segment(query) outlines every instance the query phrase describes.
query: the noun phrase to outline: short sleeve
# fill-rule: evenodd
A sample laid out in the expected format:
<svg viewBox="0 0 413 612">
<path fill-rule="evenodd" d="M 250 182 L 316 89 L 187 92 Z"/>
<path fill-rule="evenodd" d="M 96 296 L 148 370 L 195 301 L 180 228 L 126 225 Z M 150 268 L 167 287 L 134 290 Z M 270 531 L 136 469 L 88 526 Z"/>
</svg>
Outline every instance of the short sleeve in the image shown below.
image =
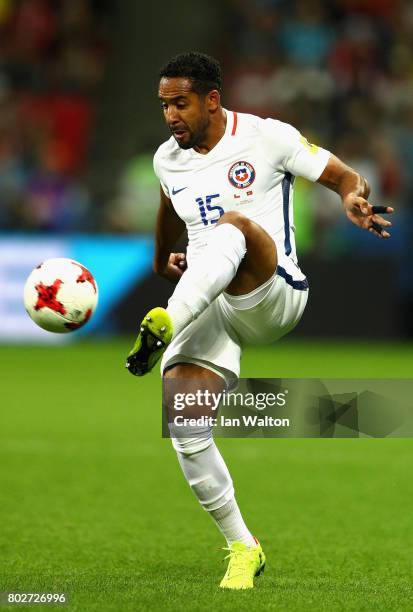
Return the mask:
<svg viewBox="0 0 413 612">
<path fill-rule="evenodd" d="M 168 188 L 162 177 L 162 173 L 160 155 L 158 150 L 155 154 L 153 159 L 153 163 L 154 171 L 160 182 L 160 184 L 164 193 L 166 197 L 170 199 L 170 196 Z"/>
<path fill-rule="evenodd" d="M 271 119 L 265 119 L 261 128 L 265 151 L 268 160 L 277 168 L 282 167 L 287 171 L 296 176 L 300 176 L 314 182 L 319 178 L 327 165 L 330 155 L 329 151 L 313 144 L 309 143 L 305 137 L 301 135 L 297 129 L 286 123 Z"/>
</svg>

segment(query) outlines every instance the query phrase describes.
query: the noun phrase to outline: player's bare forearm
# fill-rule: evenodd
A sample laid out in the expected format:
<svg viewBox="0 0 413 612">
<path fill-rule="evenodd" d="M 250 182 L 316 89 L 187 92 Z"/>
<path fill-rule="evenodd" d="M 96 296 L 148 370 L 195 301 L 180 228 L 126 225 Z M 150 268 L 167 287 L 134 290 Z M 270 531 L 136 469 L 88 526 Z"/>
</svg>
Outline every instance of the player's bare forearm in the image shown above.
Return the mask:
<svg viewBox="0 0 413 612">
<path fill-rule="evenodd" d="M 370 188 L 366 179 L 334 155 L 330 153 L 330 159 L 318 182 L 339 194 L 343 201 L 350 193 L 367 199 L 370 193 Z"/>
<path fill-rule="evenodd" d="M 318 180 L 319 183 L 334 191 L 341 196 L 344 208 L 349 220 L 360 227 L 369 231 L 381 238 L 388 238 L 390 235 L 386 228 L 392 226 L 391 222 L 383 218 L 379 213 L 390 214 L 395 210 L 391 207 L 385 206 L 374 206 L 369 203 L 368 198 L 370 194 L 370 188 L 368 182 L 365 178 L 334 155 L 330 154 L 328 164 Z"/>
<path fill-rule="evenodd" d="M 175 211 L 170 200 L 166 196 L 161 187 L 160 194 L 160 205 L 157 217 L 155 237 L 155 252 L 153 264 L 153 268 L 154 272 L 166 277 L 173 282 L 177 282 L 186 267 L 185 255 L 181 253 L 172 253 L 172 250 L 184 231 L 185 225 Z"/>
</svg>

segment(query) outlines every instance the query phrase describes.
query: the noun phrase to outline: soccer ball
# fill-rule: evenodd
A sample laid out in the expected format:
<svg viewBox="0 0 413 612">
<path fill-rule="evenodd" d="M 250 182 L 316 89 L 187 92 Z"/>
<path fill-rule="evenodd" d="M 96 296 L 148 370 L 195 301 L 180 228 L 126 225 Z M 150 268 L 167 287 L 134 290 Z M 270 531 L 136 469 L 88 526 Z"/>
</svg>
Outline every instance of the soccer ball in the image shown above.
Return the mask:
<svg viewBox="0 0 413 612">
<path fill-rule="evenodd" d="M 42 328 L 48 331 L 58 333 L 67 333 L 79 329 L 90 319 L 96 307 L 98 299 L 98 290 L 96 282 L 89 270 L 79 263 L 73 260 L 65 258 L 53 258 L 45 261 L 36 267 L 29 276 L 26 282 L 24 290 L 24 302 L 26 310 L 33 321 Z"/>
</svg>

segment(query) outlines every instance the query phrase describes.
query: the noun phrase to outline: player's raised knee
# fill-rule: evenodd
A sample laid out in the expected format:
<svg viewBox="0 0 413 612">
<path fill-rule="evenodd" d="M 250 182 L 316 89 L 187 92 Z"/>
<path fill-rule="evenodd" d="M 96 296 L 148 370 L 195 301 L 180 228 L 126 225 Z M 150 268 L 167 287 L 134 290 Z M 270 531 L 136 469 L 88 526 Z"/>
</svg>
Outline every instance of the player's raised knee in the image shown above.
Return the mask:
<svg viewBox="0 0 413 612">
<path fill-rule="evenodd" d="M 252 221 L 244 215 L 236 211 L 228 211 L 221 216 L 217 224 L 218 225 L 225 223 L 229 223 L 233 225 L 239 229 L 240 229 L 245 235 L 251 225 Z"/>
</svg>

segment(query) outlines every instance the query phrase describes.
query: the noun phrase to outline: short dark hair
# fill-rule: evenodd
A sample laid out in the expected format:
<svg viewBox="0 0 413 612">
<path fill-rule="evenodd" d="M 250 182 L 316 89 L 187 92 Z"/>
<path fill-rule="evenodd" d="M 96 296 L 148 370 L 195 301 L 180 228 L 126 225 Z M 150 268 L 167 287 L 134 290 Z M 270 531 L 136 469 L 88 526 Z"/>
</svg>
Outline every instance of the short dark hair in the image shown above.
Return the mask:
<svg viewBox="0 0 413 612">
<path fill-rule="evenodd" d="M 197 52 L 186 52 L 175 56 L 163 67 L 159 74 L 160 78 L 167 77 L 184 77 L 191 80 L 193 90 L 200 95 L 205 95 L 214 89 L 218 90 L 221 94 L 222 88 L 222 73 L 220 64 L 217 60 L 203 53 Z"/>
</svg>

